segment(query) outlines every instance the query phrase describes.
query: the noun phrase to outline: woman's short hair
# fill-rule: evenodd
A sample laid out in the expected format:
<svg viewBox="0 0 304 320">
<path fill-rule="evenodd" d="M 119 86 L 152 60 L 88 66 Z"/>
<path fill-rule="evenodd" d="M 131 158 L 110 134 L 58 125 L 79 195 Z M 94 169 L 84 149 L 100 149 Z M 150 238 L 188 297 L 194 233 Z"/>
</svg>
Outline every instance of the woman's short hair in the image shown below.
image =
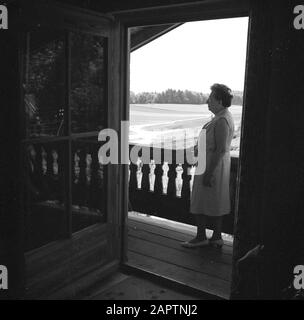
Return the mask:
<svg viewBox="0 0 304 320">
<path fill-rule="evenodd" d="M 224 84 L 220 84 L 216 83 L 212 85 L 210 89 L 214 92 L 214 95 L 216 99 L 222 101 L 222 105 L 226 108 L 230 107 L 233 96 L 231 93 L 231 89 L 225 85 Z"/>
</svg>

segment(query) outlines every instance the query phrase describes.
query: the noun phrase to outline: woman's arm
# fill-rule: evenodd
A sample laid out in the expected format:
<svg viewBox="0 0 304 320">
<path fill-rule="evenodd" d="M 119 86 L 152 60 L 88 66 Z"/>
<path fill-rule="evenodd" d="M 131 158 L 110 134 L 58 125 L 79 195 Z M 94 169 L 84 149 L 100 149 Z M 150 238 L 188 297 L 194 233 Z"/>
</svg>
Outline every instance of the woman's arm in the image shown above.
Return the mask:
<svg viewBox="0 0 304 320">
<path fill-rule="evenodd" d="M 211 179 L 215 169 L 224 155 L 226 151 L 227 137 L 228 139 L 229 133 L 229 129 L 228 124 L 226 120 L 222 118 L 217 121 L 215 128 L 215 140 L 216 148 L 212 153 L 209 165 L 208 166 L 204 175 L 203 182 L 204 186 L 210 186 L 211 188 Z"/>
</svg>

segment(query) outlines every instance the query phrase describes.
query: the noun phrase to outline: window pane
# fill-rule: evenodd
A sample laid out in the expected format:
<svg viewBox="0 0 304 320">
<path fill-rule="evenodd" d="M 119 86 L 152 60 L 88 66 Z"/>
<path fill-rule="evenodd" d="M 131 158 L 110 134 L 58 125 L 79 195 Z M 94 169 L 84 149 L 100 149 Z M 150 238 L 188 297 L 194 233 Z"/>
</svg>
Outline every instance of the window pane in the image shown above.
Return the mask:
<svg viewBox="0 0 304 320">
<path fill-rule="evenodd" d="M 97 140 L 97 135 L 96 137 L 75 139 L 72 144 L 72 224 L 73 232 L 80 230 L 94 224 L 106 221 L 106 172 L 105 167 L 100 164 L 98 160 L 98 151 L 100 147 L 100 144 Z"/>
<path fill-rule="evenodd" d="M 106 39 L 102 37 L 78 33 L 78 34 L 73 33 L 71 36 L 71 100 L 72 133 L 76 133 L 98 131 L 105 127 L 106 119 Z"/>
<path fill-rule="evenodd" d="M 25 91 L 24 103 L 25 107 L 27 137 L 59 136 L 64 134 L 64 110 L 65 100 L 64 96 L 65 62 L 64 35 L 45 31 L 43 32 L 31 32 L 26 62 L 25 83 L 24 87 Z"/>
<path fill-rule="evenodd" d="M 31 250 L 52 241 L 58 240 L 64 236 L 67 230 L 66 218 L 65 191 L 65 174 L 67 171 L 64 159 L 67 157 L 67 142 L 43 143 L 28 144 L 25 148 L 25 155 L 26 195 L 26 251 Z"/>
</svg>

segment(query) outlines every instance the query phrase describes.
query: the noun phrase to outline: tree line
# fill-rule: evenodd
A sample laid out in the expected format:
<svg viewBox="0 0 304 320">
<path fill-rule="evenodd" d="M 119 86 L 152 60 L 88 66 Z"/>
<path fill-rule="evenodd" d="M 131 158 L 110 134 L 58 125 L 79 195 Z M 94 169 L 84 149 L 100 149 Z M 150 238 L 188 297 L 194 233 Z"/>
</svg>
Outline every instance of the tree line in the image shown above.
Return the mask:
<svg viewBox="0 0 304 320">
<path fill-rule="evenodd" d="M 133 104 L 153 104 L 151 103 L 160 104 L 164 103 L 169 104 L 206 104 L 209 95 L 201 93 L 188 90 L 180 90 L 168 89 L 160 93 L 154 92 L 143 92 L 135 94 L 134 92 L 130 92 L 130 103 Z M 243 105 L 243 92 L 233 92 L 233 96 L 232 105 Z"/>
</svg>

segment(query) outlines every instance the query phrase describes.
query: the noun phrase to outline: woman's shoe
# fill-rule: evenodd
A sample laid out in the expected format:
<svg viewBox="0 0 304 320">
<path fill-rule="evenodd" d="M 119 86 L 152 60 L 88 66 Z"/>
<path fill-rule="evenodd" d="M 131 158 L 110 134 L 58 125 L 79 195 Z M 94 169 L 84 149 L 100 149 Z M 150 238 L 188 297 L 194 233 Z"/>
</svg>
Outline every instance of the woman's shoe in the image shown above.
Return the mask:
<svg viewBox="0 0 304 320">
<path fill-rule="evenodd" d="M 222 248 L 222 247 L 224 243 L 223 239 L 217 239 L 215 240 L 209 239 L 209 245 L 217 248 Z"/>
<path fill-rule="evenodd" d="M 196 241 L 188 241 L 181 243 L 181 247 L 182 246 L 186 248 L 190 248 L 205 247 L 209 245 L 209 243 L 208 239 L 204 239 L 206 240 Z"/>
</svg>

